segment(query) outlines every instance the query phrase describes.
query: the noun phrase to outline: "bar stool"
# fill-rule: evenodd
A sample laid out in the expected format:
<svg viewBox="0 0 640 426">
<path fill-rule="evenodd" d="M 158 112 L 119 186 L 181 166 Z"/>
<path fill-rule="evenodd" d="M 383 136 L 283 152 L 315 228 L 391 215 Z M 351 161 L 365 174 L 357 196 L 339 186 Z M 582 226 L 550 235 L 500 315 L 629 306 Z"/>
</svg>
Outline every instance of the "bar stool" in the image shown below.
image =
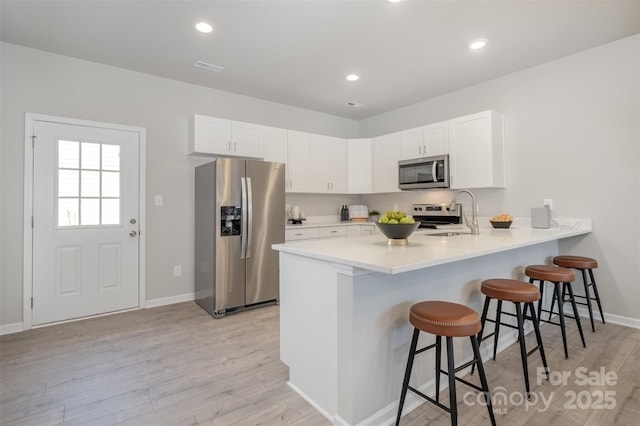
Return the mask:
<svg viewBox="0 0 640 426">
<path fill-rule="evenodd" d="M 596 301 L 603 325 L 605 321 L 597 287 L 593 272 L 593 269 L 597 268 L 598 264 L 596 260 L 588 257 L 563 255 L 554 257 L 553 262 L 557 266 L 579 270 L 581 271 L 584 286 L 585 296 L 579 295 L 574 296 L 581 299 L 586 299 L 586 303 L 580 301 L 576 301 L 577 304 L 589 307 L 588 308 L 592 328 L 592 332 L 595 332 L 595 328 L 591 301 L 594 300 Z M 589 287 L 593 287 L 594 298 L 590 296 Z M 591 282 L 587 281 L 587 270 L 589 274 Z"/>
<path fill-rule="evenodd" d="M 482 328 L 478 335 L 479 344 L 492 336 L 494 337 L 493 357 L 495 361 L 496 356 L 500 325 L 517 329 L 521 355 L 521 359 L 524 375 L 527 398 L 530 399 L 530 390 L 527 358 L 537 350 L 539 351 L 546 374 L 549 380 L 549 373 L 533 302 L 540 300 L 540 291 L 535 285 L 521 281 L 509 279 L 487 279 L 481 283 L 481 292 L 486 296 L 481 319 Z M 538 346 L 527 352 L 524 336 L 524 320 L 532 320 Z M 497 307 L 495 320 L 486 317 L 492 299 L 497 299 Z M 502 312 L 502 301 L 513 302 L 515 306 L 516 314 L 508 312 Z M 517 326 L 501 322 L 501 314 L 517 317 Z M 483 337 L 486 320 L 495 324 L 494 332 Z M 531 312 L 527 317 L 527 310 Z"/>
<path fill-rule="evenodd" d="M 563 311 L 564 303 L 571 302 L 574 316 L 567 316 L 575 319 L 583 345 L 586 349 L 586 345 L 571 284 L 575 279 L 575 275 L 573 271 L 569 269 L 550 265 L 530 265 L 525 268 L 525 275 L 530 278 L 530 283 L 539 282 L 540 293 L 541 297 L 538 303 L 538 322 L 541 321 L 560 326 L 562 335 L 565 357 L 568 358 L 568 351 L 566 338 L 565 315 Z M 542 309 L 545 280 L 555 285 L 550 310 Z M 560 323 L 552 322 L 551 319 L 553 313 L 554 304 L 558 300 L 558 312 Z M 543 320 L 541 315 L 543 311 L 549 313 L 548 320 Z M 568 292 L 569 298 L 565 299 Z M 562 284 L 562 291 L 560 289 Z"/>
<path fill-rule="evenodd" d="M 408 389 L 451 414 L 451 425 L 457 425 L 456 380 L 484 393 L 491 422 L 495 426 L 495 422 L 488 385 L 483 367 L 478 345 L 477 334 L 481 329 L 480 317 L 474 310 L 466 306 L 454 303 L 441 301 L 425 301 L 413 305 L 410 309 L 410 323 L 414 326 L 414 330 L 402 388 L 396 422 L 396 426 L 399 424 L 407 391 Z M 436 347 L 436 358 L 435 373 L 436 385 L 435 400 L 409 385 L 410 378 L 415 355 Z M 454 360 L 453 337 L 466 337 L 470 338 L 475 359 L 456 368 Z M 477 365 L 482 388 L 476 385 L 455 376 L 455 373 L 471 365 Z M 440 374 L 447 374 L 449 382 L 449 408 L 439 402 Z M 417 350 L 418 339 L 420 331 L 436 335 L 436 343 Z M 447 371 L 441 369 L 441 341 L 442 335 L 446 337 L 448 369 Z"/>
</svg>

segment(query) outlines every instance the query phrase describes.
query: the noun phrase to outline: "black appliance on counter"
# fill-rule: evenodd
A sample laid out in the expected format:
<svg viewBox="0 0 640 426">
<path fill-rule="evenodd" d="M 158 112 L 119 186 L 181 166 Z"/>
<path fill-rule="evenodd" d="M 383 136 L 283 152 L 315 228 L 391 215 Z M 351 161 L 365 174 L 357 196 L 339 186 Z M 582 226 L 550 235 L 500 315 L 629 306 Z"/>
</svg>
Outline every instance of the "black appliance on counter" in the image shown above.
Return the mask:
<svg viewBox="0 0 640 426">
<path fill-rule="evenodd" d="M 451 209 L 449 204 L 412 204 L 412 214 L 414 219 L 421 222 L 419 228 L 428 228 L 435 229 L 449 225 L 462 224 L 462 205 L 458 203 L 455 205 L 455 209 Z"/>
</svg>

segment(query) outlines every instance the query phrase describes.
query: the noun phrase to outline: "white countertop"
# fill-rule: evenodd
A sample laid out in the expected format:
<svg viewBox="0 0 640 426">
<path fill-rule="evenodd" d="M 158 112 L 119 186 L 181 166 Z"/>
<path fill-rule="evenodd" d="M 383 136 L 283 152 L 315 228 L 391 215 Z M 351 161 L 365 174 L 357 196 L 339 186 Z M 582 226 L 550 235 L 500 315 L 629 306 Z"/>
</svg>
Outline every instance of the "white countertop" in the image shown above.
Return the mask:
<svg viewBox="0 0 640 426">
<path fill-rule="evenodd" d="M 494 229 L 490 226 L 480 226 L 480 235 L 467 234 L 443 237 L 428 235 L 444 231 L 419 229 L 409 237 L 409 246 L 388 246 L 385 235 L 377 235 L 351 238 L 307 240 L 273 245 L 274 250 L 318 259 L 333 263 L 389 274 L 397 274 L 433 266 L 528 246 L 545 242 L 591 233 L 591 219 L 577 219 L 557 221 L 565 226 L 553 227 L 549 229 L 534 229 L 527 226 L 516 226 L 516 222 L 510 229 Z"/>
<path fill-rule="evenodd" d="M 360 222 L 344 221 L 340 221 L 339 216 L 312 216 L 304 220 L 302 224 L 298 224 L 294 225 L 287 222 L 285 226 L 286 229 L 314 228 L 322 227 L 343 226 L 351 226 L 360 225 L 375 226 L 375 222 Z"/>
</svg>

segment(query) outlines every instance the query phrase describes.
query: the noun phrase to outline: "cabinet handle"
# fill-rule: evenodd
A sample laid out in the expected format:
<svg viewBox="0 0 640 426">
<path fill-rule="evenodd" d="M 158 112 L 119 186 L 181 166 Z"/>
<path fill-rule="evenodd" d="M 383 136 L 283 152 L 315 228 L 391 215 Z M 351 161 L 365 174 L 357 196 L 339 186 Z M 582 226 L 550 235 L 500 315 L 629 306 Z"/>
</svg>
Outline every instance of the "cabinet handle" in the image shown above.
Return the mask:
<svg viewBox="0 0 640 426">
<path fill-rule="evenodd" d="M 331 230 L 333 231 L 329 231 L 332 233 L 337 233 L 337 230 Z"/>
<path fill-rule="evenodd" d="M 304 234 L 300 233 L 297 233 L 293 235 L 297 236 L 301 236 Z"/>
<path fill-rule="evenodd" d="M 237 151 L 237 142 L 234 142 L 234 151 Z"/>
<path fill-rule="evenodd" d="M 228 141 L 228 151 L 231 151 L 231 141 Z"/>
<path fill-rule="evenodd" d="M 331 183 L 327 182 L 327 190 L 331 189 L 330 188 L 330 184 Z"/>
<path fill-rule="evenodd" d="M 333 190 L 333 182 L 331 182 L 331 190 Z"/>
</svg>

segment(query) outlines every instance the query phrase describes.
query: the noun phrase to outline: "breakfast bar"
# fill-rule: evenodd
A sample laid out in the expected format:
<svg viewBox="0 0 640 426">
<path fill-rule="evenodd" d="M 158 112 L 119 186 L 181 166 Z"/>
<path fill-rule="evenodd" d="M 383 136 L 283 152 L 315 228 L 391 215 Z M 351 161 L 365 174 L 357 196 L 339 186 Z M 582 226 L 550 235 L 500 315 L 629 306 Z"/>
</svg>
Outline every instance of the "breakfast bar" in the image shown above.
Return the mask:
<svg viewBox="0 0 640 426">
<path fill-rule="evenodd" d="M 334 424 L 347 425 L 392 424 L 395 417 L 412 330 L 407 318 L 411 304 L 425 300 L 441 300 L 464 304 L 479 312 L 481 308 L 480 281 L 492 277 L 523 279 L 523 268 L 529 264 L 549 263 L 549 259 L 558 254 L 558 239 L 577 237 L 591 232 L 591 220 L 580 219 L 552 229 L 533 229 L 527 226 L 515 226 L 510 229 L 495 229 L 481 226 L 479 235 L 434 236 L 432 231 L 418 230 L 410 237 L 408 246 L 388 246 L 385 236 L 377 235 L 339 239 L 311 240 L 273 245 L 280 255 L 280 358 L 289 368 L 289 385 Z M 433 354 L 429 353 L 415 366 L 412 381 L 422 391 L 429 394 L 433 386 Z M 466 345 L 455 346 L 457 363 L 471 360 L 471 349 Z M 498 344 L 498 351 L 514 342 L 517 337 L 512 333 L 503 333 Z M 423 401 L 409 394 L 405 403 L 405 413 L 417 407 Z M 483 359 L 487 359 L 491 344 L 482 347 Z"/>
</svg>

